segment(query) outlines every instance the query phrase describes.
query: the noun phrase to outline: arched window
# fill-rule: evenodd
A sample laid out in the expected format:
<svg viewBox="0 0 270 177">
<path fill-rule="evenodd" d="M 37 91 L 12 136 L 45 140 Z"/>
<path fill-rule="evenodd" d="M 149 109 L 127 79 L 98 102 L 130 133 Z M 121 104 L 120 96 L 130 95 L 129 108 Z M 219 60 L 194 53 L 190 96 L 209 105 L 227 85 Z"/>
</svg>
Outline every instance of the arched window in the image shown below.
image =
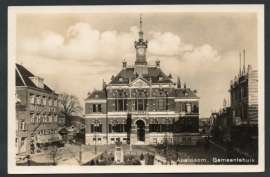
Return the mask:
<svg viewBox="0 0 270 177">
<path fill-rule="evenodd" d="M 118 125 L 118 121 L 114 119 L 112 120 L 111 121 L 109 125 L 109 131 L 110 133 L 119 132 L 117 130 L 119 126 Z"/>
<path fill-rule="evenodd" d="M 155 107 L 156 105 L 156 110 L 165 110 L 166 108 L 166 95 L 164 91 L 159 91 L 156 95 L 156 100 Z"/>
<path fill-rule="evenodd" d="M 115 103 L 115 110 L 118 111 L 126 111 L 127 109 L 127 102 L 126 93 L 122 91 L 120 91 L 114 95 L 116 96 Z"/>
<path fill-rule="evenodd" d="M 101 120 L 94 119 L 91 125 L 91 133 L 102 133 L 102 125 L 100 121 Z"/>
<path fill-rule="evenodd" d="M 149 125 L 149 132 L 160 132 L 160 125 L 156 119 L 152 119 L 152 120 Z"/>
<path fill-rule="evenodd" d="M 138 91 L 135 95 L 135 110 L 140 111 L 145 111 L 147 107 L 147 97 L 144 91 Z"/>
<path fill-rule="evenodd" d="M 98 104 L 98 112 L 101 112 L 101 104 Z"/>
<path fill-rule="evenodd" d="M 97 112 L 96 111 L 96 104 L 93 104 L 93 113 Z"/>
</svg>

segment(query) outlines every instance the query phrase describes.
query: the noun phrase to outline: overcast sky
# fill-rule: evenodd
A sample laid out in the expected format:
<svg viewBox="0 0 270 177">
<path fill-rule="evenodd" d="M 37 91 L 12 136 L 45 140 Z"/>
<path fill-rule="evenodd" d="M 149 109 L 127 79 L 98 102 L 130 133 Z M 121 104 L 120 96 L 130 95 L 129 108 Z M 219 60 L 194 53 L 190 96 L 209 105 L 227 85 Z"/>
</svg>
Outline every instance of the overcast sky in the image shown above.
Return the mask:
<svg viewBox="0 0 270 177">
<path fill-rule="evenodd" d="M 138 40 L 139 22 L 140 13 L 89 13 L 51 14 L 42 13 L 38 14 L 18 14 L 16 26 L 16 62 L 24 66 L 35 75 L 43 77 L 46 84 L 58 93 L 67 92 L 78 96 L 83 107 L 88 91 L 92 92 L 94 88 L 101 89 L 103 79 L 109 84 L 112 75 L 117 75 L 121 69 L 123 60 L 127 60 L 127 65 L 133 65 L 136 57 L 134 41 Z M 251 64 L 253 69 L 257 69 L 257 13 L 189 13 L 143 13 L 143 24 L 144 38 L 148 40 L 147 63 L 154 65 L 157 58 L 161 61 L 161 68 L 168 76 L 171 72 L 174 82 L 179 75 L 183 86 L 185 82 L 187 87 L 197 91 L 200 98 L 200 117 L 209 117 L 212 110 L 219 110 L 223 104 L 223 99 L 228 99 L 229 95 L 228 91 L 231 79 L 239 73 L 239 54 L 246 50 L 246 65 Z"/>
</svg>

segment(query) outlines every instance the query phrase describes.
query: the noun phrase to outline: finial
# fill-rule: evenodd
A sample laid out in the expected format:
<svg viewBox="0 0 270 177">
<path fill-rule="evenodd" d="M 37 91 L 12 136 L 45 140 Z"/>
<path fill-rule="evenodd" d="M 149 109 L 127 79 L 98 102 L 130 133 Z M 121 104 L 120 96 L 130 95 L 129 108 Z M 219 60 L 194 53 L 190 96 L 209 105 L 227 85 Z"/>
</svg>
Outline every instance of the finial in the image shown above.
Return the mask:
<svg viewBox="0 0 270 177">
<path fill-rule="evenodd" d="M 144 14 L 140 13 L 140 31 L 142 31 L 142 15 Z"/>
</svg>

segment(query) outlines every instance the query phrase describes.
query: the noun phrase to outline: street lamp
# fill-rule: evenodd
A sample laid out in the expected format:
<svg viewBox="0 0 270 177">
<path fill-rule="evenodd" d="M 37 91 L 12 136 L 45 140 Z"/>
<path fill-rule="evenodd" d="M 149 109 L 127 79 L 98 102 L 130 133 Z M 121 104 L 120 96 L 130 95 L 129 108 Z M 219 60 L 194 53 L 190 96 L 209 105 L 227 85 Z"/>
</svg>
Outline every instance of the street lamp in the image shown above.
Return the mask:
<svg viewBox="0 0 270 177">
<path fill-rule="evenodd" d="M 16 108 L 18 120 L 17 122 L 18 126 L 18 131 L 17 129 L 18 135 L 17 140 L 18 152 L 18 156 L 20 153 L 20 125 L 19 110 L 19 106 L 21 102 L 20 98 L 19 100 L 18 98 L 16 101 Z"/>
</svg>

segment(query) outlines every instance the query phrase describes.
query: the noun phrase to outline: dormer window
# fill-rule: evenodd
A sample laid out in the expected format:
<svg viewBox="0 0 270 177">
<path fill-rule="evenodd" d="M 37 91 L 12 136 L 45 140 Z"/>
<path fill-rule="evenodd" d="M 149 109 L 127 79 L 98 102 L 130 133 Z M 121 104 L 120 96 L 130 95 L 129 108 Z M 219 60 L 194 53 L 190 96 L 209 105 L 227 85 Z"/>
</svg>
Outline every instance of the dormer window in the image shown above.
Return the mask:
<svg viewBox="0 0 270 177">
<path fill-rule="evenodd" d="M 38 87 L 44 89 L 44 78 L 42 78 L 37 76 L 35 77 L 29 77 L 32 82 Z"/>
<path fill-rule="evenodd" d="M 119 77 L 119 82 L 122 82 L 123 80 L 123 78 L 121 77 Z"/>
<path fill-rule="evenodd" d="M 98 93 L 96 93 L 95 96 L 95 98 L 98 98 Z"/>
<path fill-rule="evenodd" d="M 159 81 L 163 81 L 163 77 L 161 75 L 159 78 Z"/>
</svg>

